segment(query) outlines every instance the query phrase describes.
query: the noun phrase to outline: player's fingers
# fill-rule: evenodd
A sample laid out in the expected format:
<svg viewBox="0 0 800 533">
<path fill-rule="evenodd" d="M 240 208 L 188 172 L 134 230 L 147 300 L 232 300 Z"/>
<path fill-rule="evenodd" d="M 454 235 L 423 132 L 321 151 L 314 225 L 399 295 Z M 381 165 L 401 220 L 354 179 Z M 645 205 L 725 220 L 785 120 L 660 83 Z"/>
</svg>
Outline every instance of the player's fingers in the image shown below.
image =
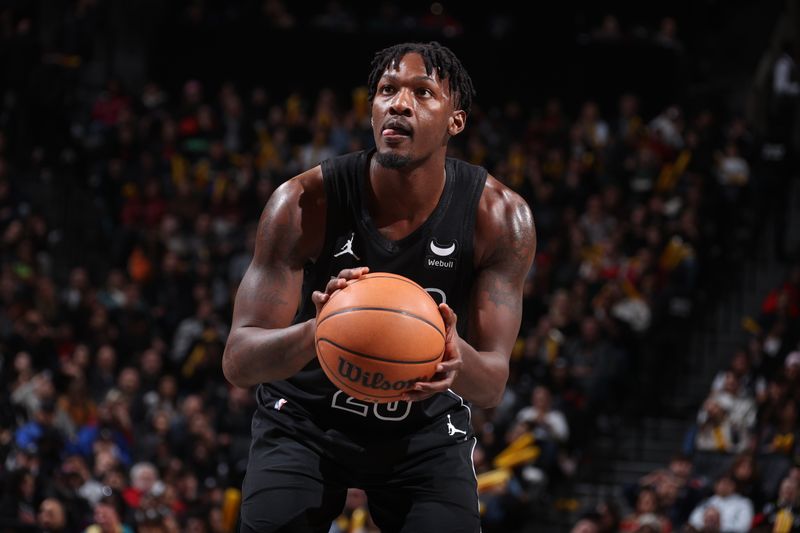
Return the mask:
<svg viewBox="0 0 800 533">
<path fill-rule="evenodd" d="M 345 279 L 340 277 L 330 279 L 326 287 L 325 292 L 329 295 L 333 293 L 346 287 L 347 283 Z"/>
<path fill-rule="evenodd" d="M 457 316 L 455 312 L 445 303 L 439 304 L 439 309 L 444 321 L 446 330 L 448 333 L 448 340 L 450 340 L 451 332 L 454 332 L 456 327 L 457 321 Z"/>
<path fill-rule="evenodd" d="M 406 392 L 405 397 L 406 401 L 421 401 L 437 393 L 446 391 L 451 387 L 453 380 L 453 375 L 448 373 L 445 378 L 440 380 L 427 382 L 418 382 L 413 389 Z"/>
<path fill-rule="evenodd" d="M 437 365 L 436 370 L 437 374 L 440 373 L 454 373 L 460 370 L 463 366 L 463 360 L 459 359 L 450 359 L 452 360 L 443 361 Z"/>
<path fill-rule="evenodd" d="M 448 304 L 444 303 L 440 303 L 438 307 L 443 317 L 446 326 L 455 326 L 457 320 L 457 316 L 455 312 L 450 308 Z"/>
<path fill-rule="evenodd" d="M 344 269 L 339 272 L 338 278 L 342 278 L 347 280 L 356 279 L 368 273 L 370 269 L 367 267 L 355 267 L 357 268 Z"/>
<path fill-rule="evenodd" d="M 330 295 L 326 293 L 319 291 L 314 291 L 312 294 L 312 299 L 313 303 L 317 305 L 321 305 L 328 301 Z"/>
</svg>

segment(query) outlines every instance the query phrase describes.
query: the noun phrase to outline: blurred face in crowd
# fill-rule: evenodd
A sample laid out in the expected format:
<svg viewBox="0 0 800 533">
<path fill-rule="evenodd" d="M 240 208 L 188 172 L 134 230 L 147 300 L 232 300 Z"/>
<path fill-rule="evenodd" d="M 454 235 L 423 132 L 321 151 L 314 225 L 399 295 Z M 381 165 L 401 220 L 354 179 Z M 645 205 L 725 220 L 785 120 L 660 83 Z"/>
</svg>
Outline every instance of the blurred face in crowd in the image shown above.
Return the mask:
<svg viewBox="0 0 800 533">
<path fill-rule="evenodd" d="M 118 381 L 118 384 L 121 391 L 127 394 L 134 394 L 139 388 L 140 382 L 139 371 L 131 367 L 127 367 L 121 371 Z"/>
<path fill-rule="evenodd" d="M 715 487 L 715 493 L 720 496 L 724 497 L 729 496 L 734 493 L 735 489 L 735 484 L 733 479 L 726 476 L 721 478 L 716 482 Z"/>
<path fill-rule="evenodd" d="M 793 506 L 797 504 L 798 486 L 798 482 L 790 477 L 786 477 L 780 484 L 778 495 L 778 502 L 781 504 L 787 504 Z"/>
<path fill-rule="evenodd" d="M 114 348 L 109 345 L 103 345 L 98 349 L 97 356 L 97 366 L 105 372 L 112 372 L 116 363 L 116 354 Z"/>
<path fill-rule="evenodd" d="M 745 375 L 749 369 L 749 360 L 746 352 L 742 351 L 738 351 L 734 356 L 731 362 L 731 369 L 738 375 Z"/>
<path fill-rule="evenodd" d="M 100 526 L 103 532 L 109 531 L 107 532 L 115 531 L 120 522 L 118 514 L 114 507 L 108 503 L 101 502 L 96 505 L 94 512 L 94 520 L 96 524 Z"/>
<path fill-rule="evenodd" d="M 423 57 L 416 53 L 408 53 L 396 63 L 389 66 L 378 81 L 372 107 L 372 123 L 377 151 L 377 161 L 383 166 L 389 168 L 402 168 L 423 161 L 436 152 L 445 150 L 450 137 L 463 131 L 467 114 L 455 109 L 456 102 L 450 90 L 449 80 L 440 78 L 436 68 L 427 74 Z"/>
<path fill-rule="evenodd" d="M 737 479 L 742 480 L 748 480 L 752 478 L 754 474 L 754 466 L 752 458 L 748 456 L 745 456 L 735 463 L 734 470 L 733 472 Z"/>
<path fill-rule="evenodd" d="M 581 519 L 572 527 L 571 533 L 598 533 L 599 529 L 597 524 L 593 521 L 588 519 Z"/>
<path fill-rule="evenodd" d="M 739 380 L 736 374 L 731 371 L 727 371 L 724 376 L 723 386 L 723 390 L 733 395 L 736 395 L 739 389 Z"/>
<path fill-rule="evenodd" d="M 583 337 L 586 341 L 591 343 L 597 341 L 599 338 L 599 326 L 597 322 L 594 318 L 590 317 L 586 317 L 582 322 L 581 328 L 581 332 Z"/>
<path fill-rule="evenodd" d="M 534 390 L 532 394 L 532 405 L 542 412 L 549 412 L 551 407 L 551 396 L 549 391 L 546 387 L 542 386 L 537 386 Z"/>
<path fill-rule="evenodd" d="M 144 492 L 149 492 L 158 479 L 158 473 L 152 465 L 142 463 L 134 466 L 131 472 L 131 481 L 134 488 L 139 491 Z"/>
<path fill-rule="evenodd" d="M 637 499 L 636 510 L 639 513 L 652 513 L 657 512 L 659 507 L 657 494 L 654 490 L 648 489 L 642 489 Z"/>
<path fill-rule="evenodd" d="M 63 505 L 60 501 L 53 498 L 46 498 L 40 505 L 38 516 L 38 524 L 43 530 L 56 531 L 63 530 L 66 524 L 66 515 Z"/>
<path fill-rule="evenodd" d="M 688 479 L 691 474 L 693 467 L 692 462 L 687 459 L 681 458 L 674 458 L 670 463 L 669 468 L 673 475 L 677 477 L 682 480 Z"/>
<path fill-rule="evenodd" d="M 16 354 L 14 360 L 14 368 L 15 372 L 19 375 L 29 375 L 32 370 L 32 363 L 30 353 L 22 351 Z"/>
<path fill-rule="evenodd" d="M 796 405 L 794 401 L 786 401 L 780 411 L 780 422 L 786 427 L 793 427 L 796 421 L 797 417 L 797 409 Z"/>
<path fill-rule="evenodd" d="M 160 354 L 155 349 L 148 349 L 142 354 L 141 365 L 142 371 L 149 376 L 154 376 L 160 373 L 162 366 L 162 359 Z"/>
</svg>

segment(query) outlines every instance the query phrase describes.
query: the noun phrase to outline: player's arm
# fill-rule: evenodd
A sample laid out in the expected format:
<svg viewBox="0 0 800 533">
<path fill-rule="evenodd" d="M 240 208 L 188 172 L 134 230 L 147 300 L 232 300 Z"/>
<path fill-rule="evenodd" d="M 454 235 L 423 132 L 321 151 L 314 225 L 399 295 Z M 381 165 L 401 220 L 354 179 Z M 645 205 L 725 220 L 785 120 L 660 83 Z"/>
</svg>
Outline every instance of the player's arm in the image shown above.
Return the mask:
<svg viewBox="0 0 800 533">
<path fill-rule="evenodd" d="M 480 263 L 471 301 L 469 322 L 468 341 L 461 339 L 460 344 L 463 366 L 454 379 L 453 390 L 479 406 L 495 406 L 500 402 L 508 379 L 510 355 L 518 337 L 522 316 L 523 286 L 532 264 L 536 248 L 536 238 L 533 217 L 529 206 L 521 197 L 490 177 L 485 208 L 480 210 L 476 231 L 481 242 L 488 243 Z"/>
<path fill-rule="evenodd" d="M 225 347 L 222 366 L 225 377 L 234 385 L 242 387 L 289 377 L 304 367 L 315 355 L 313 344 L 314 320 L 291 325 L 301 298 L 304 264 L 317 254 L 323 238 L 320 228 L 324 228 L 325 209 L 321 170 L 317 167 L 282 184 L 272 195 L 265 207 L 260 218 L 253 258 L 241 282 L 235 298 L 231 331 Z"/>
<path fill-rule="evenodd" d="M 439 380 L 416 385 L 416 390 L 407 396 L 412 400 L 419 400 L 433 393 L 451 389 L 477 406 L 484 407 L 496 406 L 501 399 L 508 378 L 510 354 L 518 336 L 522 315 L 523 284 L 532 264 L 536 246 L 535 228 L 530 208 L 521 197 L 490 177 L 479 207 L 476 231 L 477 275 L 471 298 L 468 339 L 459 338 L 455 326 L 457 318 L 451 309 L 443 303 L 440 307 L 447 327 L 446 355 L 438 370 L 442 373 Z"/>
</svg>

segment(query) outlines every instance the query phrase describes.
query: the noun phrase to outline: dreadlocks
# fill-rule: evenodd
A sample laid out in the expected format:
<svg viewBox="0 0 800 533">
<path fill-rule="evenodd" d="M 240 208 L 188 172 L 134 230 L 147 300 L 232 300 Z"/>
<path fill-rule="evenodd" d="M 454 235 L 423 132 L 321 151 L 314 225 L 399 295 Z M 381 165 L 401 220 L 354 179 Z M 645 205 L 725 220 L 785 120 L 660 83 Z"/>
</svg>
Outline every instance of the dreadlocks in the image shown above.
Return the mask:
<svg viewBox="0 0 800 533">
<path fill-rule="evenodd" d="M 402 57 L 409 53 L 417 53 L 423 58 L 427 74 L 431 75 L 435 67 L 440 80 L 449 79 L 450 90 L 455 99 L 455 107 L 469 113 L 475 90 L 471 79 L 469 75 L 453 52 L 448 48 L 435 41 L 427 43 L 403 43 L 386 48 L 376 53 L 372 62 L 372 70 L 368 79 L 368 97 L 371 102 L 376 94 L 377 83 L 385 70 L 391 67 L 396 69 Z"/>
</svg>

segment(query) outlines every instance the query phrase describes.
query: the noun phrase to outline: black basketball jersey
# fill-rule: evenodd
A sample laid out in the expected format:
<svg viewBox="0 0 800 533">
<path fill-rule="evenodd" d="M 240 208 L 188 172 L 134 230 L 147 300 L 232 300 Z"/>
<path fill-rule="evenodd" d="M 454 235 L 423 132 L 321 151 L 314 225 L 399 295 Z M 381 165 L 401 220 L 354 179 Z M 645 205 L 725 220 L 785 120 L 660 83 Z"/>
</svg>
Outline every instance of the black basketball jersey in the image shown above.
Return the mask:
<svg viewBox="0 0 800 533">
<path fill-rule="evenodd" d="M 323 290 L 330 279 L 346 268 L 368 266 L 371 272 L 390 272 L 408 277 L 426 289 L 437 302 L 445 302 L 457 313 L 459 335 L 466 335 L 469 302 L 474 274 L 474 250 L 473 241 L 477 207 L 487 176 L 486 169 L 451 158 L 446 159 L 446 181 L 439 202 L 427 220 L 409 235 L 398 241 L 391 241 L 382 236 L 372 221 L 365 202 L 365 183 L 372 151 L 361 151 L 333 158 L 321 163 L 327 202 L 327 215 L 324 245 L 318 259 L 305 267 L 301 304 L 294 323 L 305 321 L 315 316 L 315 307 L 310 296 L 314 290 Z M 316 425 L 324 430 L 331 428 L 356 435 L 385 435 L 409 433 L 429 424 L 455 409 L 466 409 L 466 402 L 453 391 L 438 394 L 422 402 L 397 402 L 375 404 L 351 398 L 332 384 L 315 358 L 297 374 L 285 380 L 262 384 L 258 392 L 260 411 L 287 409 L 312 419 Z"/>
</svg>

